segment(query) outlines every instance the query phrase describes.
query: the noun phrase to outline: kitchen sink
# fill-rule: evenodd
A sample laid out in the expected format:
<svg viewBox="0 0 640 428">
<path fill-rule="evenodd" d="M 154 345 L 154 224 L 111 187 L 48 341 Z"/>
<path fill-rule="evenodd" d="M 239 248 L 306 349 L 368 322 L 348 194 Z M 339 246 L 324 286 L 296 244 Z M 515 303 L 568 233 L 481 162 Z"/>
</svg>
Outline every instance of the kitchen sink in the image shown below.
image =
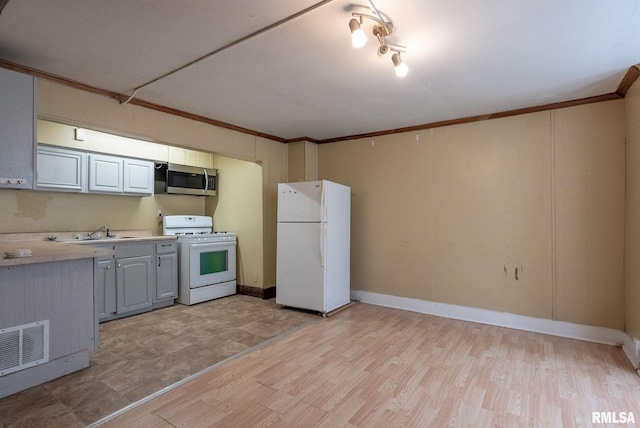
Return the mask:
<svg viewBox="0 0 640 428">
<path fill-rule="evenodd" d="M 134 236 L 119 236 L 115 236 L 103 237 L 96 237 L 80 236 L 75 238 L 61 239 L 53 239 L 49 238 L 49 240 L 54 241 L 65 243 L 72 243 L 77 242 L 75 243 L 86 242 L 101 242 L 118 240 L 125 239 L 130 239 L 137 238 Z"/>
<path fill-rule="evenodd" d="M 113 238 L 104 238 L 84 237 L 81 237 L 77 238 L 72 238 L 54 239 L 50 239 L 48 240 L 53 241 L 65 243 L 76 243 L 87 242 L 102 241 L 113 240 Z"/>
</svg>

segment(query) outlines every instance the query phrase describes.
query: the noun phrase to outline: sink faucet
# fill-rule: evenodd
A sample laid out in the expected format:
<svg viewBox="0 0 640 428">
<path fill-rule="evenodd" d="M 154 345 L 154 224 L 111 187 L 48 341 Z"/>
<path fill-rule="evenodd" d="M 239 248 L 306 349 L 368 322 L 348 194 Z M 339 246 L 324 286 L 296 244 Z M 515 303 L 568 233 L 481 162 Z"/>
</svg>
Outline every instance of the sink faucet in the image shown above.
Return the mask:
<svg viewBox="0 0 640 428">
<path fill-rule="evenodd" d="M 113 236 L 111 235 L 110 234 L 110 230 L 108 226 L 102 226 L 96 230 L 87 234 L 88 237 L 91 237 L 96 233 L 102 230 L 105 230 L 107 239 L 108 238 Z"/>
</svg>

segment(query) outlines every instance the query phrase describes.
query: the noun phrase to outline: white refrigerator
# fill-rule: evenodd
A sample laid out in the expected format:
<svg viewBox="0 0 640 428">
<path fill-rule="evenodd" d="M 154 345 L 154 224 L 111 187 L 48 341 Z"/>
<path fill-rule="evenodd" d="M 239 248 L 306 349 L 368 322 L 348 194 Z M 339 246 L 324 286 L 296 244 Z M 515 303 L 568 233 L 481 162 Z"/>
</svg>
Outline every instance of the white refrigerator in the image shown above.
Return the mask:
<svg viewBox="0 0 640 428">
<path fill-rule="evenodd" d="M 277 261 L 276 282 L 276 302 L 284 306 L 312 310 L 325 314 L 349 303 L 350 299 L 350 187 L 329 181 L 323 180 L 310 182 L 284 183 L 278 185 Z"/>
</svg>

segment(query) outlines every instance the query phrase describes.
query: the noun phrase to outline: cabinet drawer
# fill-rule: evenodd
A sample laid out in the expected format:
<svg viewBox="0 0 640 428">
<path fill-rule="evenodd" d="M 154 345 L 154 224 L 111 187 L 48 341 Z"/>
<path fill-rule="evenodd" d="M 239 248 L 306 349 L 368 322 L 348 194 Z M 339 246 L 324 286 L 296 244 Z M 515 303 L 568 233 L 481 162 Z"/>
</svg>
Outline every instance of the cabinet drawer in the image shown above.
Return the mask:
<svg viewBox="0 0 640 428">
<path fill-rule="evenodd" d="M 158 242 L 154 245 L 156 245 L 156 253 L 159 254 L 173 253 L 177 252 L 177 243 L 175 242 Z"/>
<path fill-rule="evenodd" d="M 153 243 L 138 243 L 136 244 L 119 244 L 115 246 L 115 258 L 117 259 L 129 257 L 146 256 L 153 256 Z"/>
</svg>

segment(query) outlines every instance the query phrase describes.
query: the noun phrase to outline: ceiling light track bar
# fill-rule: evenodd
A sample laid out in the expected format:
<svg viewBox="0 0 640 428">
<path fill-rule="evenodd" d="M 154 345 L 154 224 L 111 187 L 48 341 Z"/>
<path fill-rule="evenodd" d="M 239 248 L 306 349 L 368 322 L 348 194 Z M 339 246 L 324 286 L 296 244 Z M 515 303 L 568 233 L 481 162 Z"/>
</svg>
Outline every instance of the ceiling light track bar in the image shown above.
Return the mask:
<svg viewBox="0 0 640 428">
<path fill-rule="evenodd" d="M 363 18 L 367 18 L 376 22 L 381 25 L 375 29 L 374 34 L 378 39 L 381 44 L 386 44 L 392 51 L 399 52 L 406 52 L 407 48 L 403 46 L 387 42 L 385 38 L 392 34 L 394 28 L 392 23 L 383 20 L 375 16 L 363 13 L 353 12 L 352 15 L 354 17 L 358 17 L 360 25 L 364 24 L 363 23 Z"/>
<path fill-rule="evenodd" d="M 380 18 L 377 17 L 369 14 L 361 13 L 357 12 L 353 12 L 352 15 L 354 17 L 359 17 L 360 19 L 360 24 L 364 23 L 363 22 L 362 18 L 365 17 L 379 23 L 380 24 L 384 26 L 389 26 L 387 27 L 393 28 L 393 27 L 392 23 L 388 22 L 386 22 Z"/>
<path fill-rule="evenodd" d="M 370 10 L 376 14 L 378 18 L 382 21 L 384 21 L 381 14 L 380 13 L 377 8 L 374 4 L 372 0 L 368 0 L 368 1 L 370 5 Z"/>
<path fill-rule="evenodd" d="M 228 49 L 253 38 L 306 14 L 334 0 L 323 0 L 304 9 L 256 31 L 248 35 L 236 40 L 194 60 L 160 76 L 135 88 L 127 99 L 123 101 L 120 101 L 121 104 L 128 103 L 133 99 L 135 95 L 139 90 L 170 76 Z"/>
</svg>

